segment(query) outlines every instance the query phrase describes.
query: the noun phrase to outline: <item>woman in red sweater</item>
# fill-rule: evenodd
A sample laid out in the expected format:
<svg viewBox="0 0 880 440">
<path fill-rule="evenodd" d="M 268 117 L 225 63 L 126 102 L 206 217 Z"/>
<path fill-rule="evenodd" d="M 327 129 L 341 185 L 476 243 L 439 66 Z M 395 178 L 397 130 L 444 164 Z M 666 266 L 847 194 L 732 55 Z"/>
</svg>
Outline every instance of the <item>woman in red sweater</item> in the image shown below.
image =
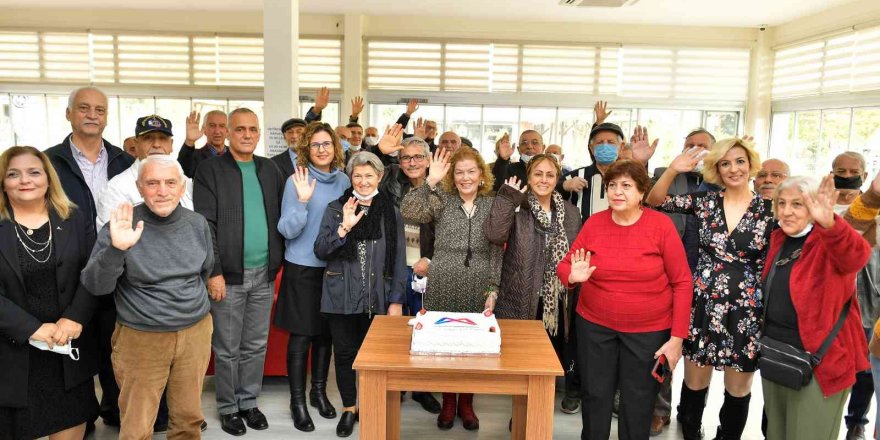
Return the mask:
<svg viewBox="0 0 880 440">
<path fill-rule="evenodd" d="M 814 354 L 831 333 L 844 308 L 848 307 L 844 323 L 821 361 L 813 370 L 813 380 L 798 391 L 762 378 L 768 428 L 766 437 L 770 439 L 837 439 L 844 405 L 857 373 L 868 368 L 867 349 L 857 301 L 854 296 L 856 274 L 869 260 L 871 249 L 867 241 L 841 218 L 834 213 L 834 204 L 837 196 L 831 175 L 824 177 L 819 190 L 814 179 L 807 177 L 791 177 L 778 186 L 774 198 L 774 211 L 781 227 L 772 233 L 767 259 L 774 262 L 764 267 L 765 297 L 764 336 Z M 772 277 L 767 277 L 771 269 L 775 269 Z"/>
<path fill-rule="evenodd" d="M 592 215 L 580 231 L 569 252 L 557 267 L 558 276 L 567 289 L 581 283 L 580 297 L 577 307 L 576 327 L 584 409 L 582 438 L 604 439 L 609 437 L 614 393 L 619 388 L 621 393 L 619 427 L 620 439 L 648 439 L 654 400 L 660 384 L 651 375 L 657 357 L 663 355 L 672 369 L 681 357 L 683 338 L 687 336 L 692 297 L 691 276 L 682 243 L 671 220 L 664 215 L 641 206 L 641 201 L 649 186 L 649 178 L 643 165 L 627 160 L 615 162 L 606 172 L 604 177 L 610 209 Z"/>
</svg>

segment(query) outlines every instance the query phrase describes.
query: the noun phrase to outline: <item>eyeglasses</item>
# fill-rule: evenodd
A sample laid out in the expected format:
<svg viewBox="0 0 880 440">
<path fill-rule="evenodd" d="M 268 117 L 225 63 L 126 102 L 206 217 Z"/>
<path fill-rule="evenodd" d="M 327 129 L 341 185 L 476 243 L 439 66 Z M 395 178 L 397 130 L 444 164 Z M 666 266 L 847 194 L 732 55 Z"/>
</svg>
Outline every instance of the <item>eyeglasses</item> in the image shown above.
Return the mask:
<svg viewBox="0 0 880 440">
<path fill-rule="evenodd" d="M 533 146 L 540 146 L 541 144 L 541 142 L 540 141 L 536 139 L 532 139 L 531 141 L 527 140 L 521 141 L 520 144 L 522 146 L 531 144 Z"/>
<path fill-rule="evenodd" d="M 415 155 L 413 156 L 401 156 L 400 155 L 399 160 L 401 163 L 413 161 L 416 162 L 421 162 L 425 160 L 427 156 L 423 155 Z"/>
<path fill-rule="evenodd" d="M 317 143 L 311 143 L 310 145 L 310 149 L 319 151 L 322 149 L 326 151 L 331 151 L 333 147 L 333 142 L 329 141 L 325 141 L 327 142 Z"/>
<path fill-rule="evenodd" d="M 787 176 L 788 175 L 780 172 L 774 172 L 770 173 L 761 171 L 757 174 L 757 178 L 765 179 L 769 176 L 773 179 L 777 180 L 786 178 Z"/>
</svg>

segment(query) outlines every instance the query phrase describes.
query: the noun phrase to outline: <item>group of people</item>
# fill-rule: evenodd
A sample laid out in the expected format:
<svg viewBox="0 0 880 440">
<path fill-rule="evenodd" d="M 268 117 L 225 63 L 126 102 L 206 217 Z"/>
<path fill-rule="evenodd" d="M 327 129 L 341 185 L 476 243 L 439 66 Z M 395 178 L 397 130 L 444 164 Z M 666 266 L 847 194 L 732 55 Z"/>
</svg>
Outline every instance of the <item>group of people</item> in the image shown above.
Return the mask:
<svg viewBox="0 0 880 440">
<path fill-rule="evenodd" d="M 411 134 L 404 132 L 419 105 L 412 100 L 396 123 L 383 131 L 357 124 L 364 100 L 354 99 L 348 125 L 334 128 L 319 121 L 330 96 L 323 88 L 304 119 L 290 118 L 281 128 L 289 148 L 271 159 L 254 154 L 262 130 L 256 114 L 246 108 L 189 115 L 178 158 L 172 158 L 172 122 L 156 114 L 138 118 L 126 152 L 101 139 L 107 116 L 107 97 L 94 86 L 72 91 L 66 113 L 73 132 L 60 144 L 45 151 L 18 145 L 0 154 L 4 196 L 0 206 L 0 369 L 0 438 L 80 439 L 97 418 L 120 429 L 120 439 L 143 439 L 163 430 L 172 438 L 197 438 L 206 425 L 201 409 L 203 377 L 214 352 L 216 400 L 222 430 L 235 436 L 269 427 L 259 403 L 276 276 L 281 282 L 272 324 L 290 333 L 287 354 L 291 417 L 297 431 L 315 430 L 309 407 L 328 420 L 339 417 L 336 435 L 350 437 L 358 418 L 358 396 L 353 362 L 375 315 L 413 315 L 421 309 L 495 313 L 498 318 L 541 320 L 566 372 L 562 412 L 582 414 L 582 438 L 609 438 L 613 411 L 619 414 L 619 438 L 642 439 L 660 432 L 671 422 L 672 371 L 684 356 L 684 376 L 677 413 L 685 439 L 703 438 L 702 418 L 713 370 L 723 371 L 725 394 L 715 439 L 740 439 L 746 424 L 754 372 L 762 365 L 762 348 L 778 344 L 814 359 L 802 387 L 763 375 L 765 436 L 770 439 L 836 438 L 848 395 L 852 389 L 847 425 L 851 439 L 863 435 L 873 386 L 867 349 L 880 313 L 880 257 L 877 246 L 880 174 L 863 194 L 867 166 L 858 152 L 840 154 L 824 179 L 792 176 L 784 161 L 761 159 L 749 138 L 716 139 L 703 128 L 687 134 L 681 155 L 649 177 L 648 164 L 658 144 L 639 126 L 628 140 L 619 126 L 606 122 L 607 104 L 599 102 L 587 145 L 593 164 L 568 171 L 559 145 L 545 146 L 540 132 L 526 129 L 518 137 L 518 162 L 509 136 L 499 137 L 493 164 L 452 130 L 438 135 L 436 122 L 416 119 Z M 466 430 L 480 429 L 472 393 L 444 393 L 440 402 L 427 390 L 411 390 L 412 399 L 437 416 L 438 429 L 451 429 L 458 417 Z M 326 394 L 331 357 L 343 407 L 338 412 Z M 93 375 L 101 382 L 101 401 L 96 400 Z"/>
</svg>

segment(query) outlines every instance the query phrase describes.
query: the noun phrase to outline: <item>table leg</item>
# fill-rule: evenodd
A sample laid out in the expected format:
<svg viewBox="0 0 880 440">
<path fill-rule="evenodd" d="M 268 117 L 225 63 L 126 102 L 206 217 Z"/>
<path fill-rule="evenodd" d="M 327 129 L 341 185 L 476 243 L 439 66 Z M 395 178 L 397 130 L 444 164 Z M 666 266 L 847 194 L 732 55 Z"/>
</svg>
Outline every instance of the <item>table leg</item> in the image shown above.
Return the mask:
<svg viewBox="0 0 880 440">
<path fill-rule="evenodd" d="M 358 371 L 360 412 L 359 435 L 360 440 L 386 440 L 387 407 L 386 372 L 371 370 Z"/>
<path fill-rule="evenodd" d="M 512 440 L 526 440 L 526 423 L 528 403 L 528 396 L 524 395 L 514 395 L 513 398 L 512 422 L 511 437 Z"/>
<path fill-rule="evenodd" d="M 388 440 L 399 440 L 400 436 L 400 408 L 401 406 L 400 391 L 386 391 L 386 435 Z"/>
<path fill-rule="evenodd" d="M 530 376 L 529 380 L 528 393 L 527 411 L 525 427 L 526 433 L 525 438 L 532 440 L 551 440 L 553 432 L 553 424 L 555 381 L 555 376 Z"/>
</svg>

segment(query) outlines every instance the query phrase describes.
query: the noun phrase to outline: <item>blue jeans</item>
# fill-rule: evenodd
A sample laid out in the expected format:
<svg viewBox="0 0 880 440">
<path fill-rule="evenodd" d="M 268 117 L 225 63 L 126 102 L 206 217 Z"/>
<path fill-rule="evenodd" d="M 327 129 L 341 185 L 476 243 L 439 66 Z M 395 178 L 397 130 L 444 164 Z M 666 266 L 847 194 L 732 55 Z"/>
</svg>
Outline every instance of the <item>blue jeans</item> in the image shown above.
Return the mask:
<svg viewBox="0 0 880 440">
<path fill-rule="evenodd" d="M 845 417 L 845 421 L 847 428 L 851 428 L 857 425 L 864 426 L 868 423 L 867 414 L 870 406 L 871 398 L 874 393 L 876 385 L 872 378 L 872 370 L 859 371 L 856 375 L 856 383 L 853 385 L 847 409 L 847 414 Z M 869 341 L 873 332 L 872 327 L 864 328 L 867 341 Z"/>
<path fill-rule="evenodd" d="M 407 267 L 408 274 L 406 280 L 406 303 L 404 307 L 403 313 L 408 316 L 414 316 L 421 310 L 423 297 L 422 298 L 422 293 L 416 292 L 412 289 L 412 282 L 414 278 L 414 275 L 412 267 Z"/>
</svg>

